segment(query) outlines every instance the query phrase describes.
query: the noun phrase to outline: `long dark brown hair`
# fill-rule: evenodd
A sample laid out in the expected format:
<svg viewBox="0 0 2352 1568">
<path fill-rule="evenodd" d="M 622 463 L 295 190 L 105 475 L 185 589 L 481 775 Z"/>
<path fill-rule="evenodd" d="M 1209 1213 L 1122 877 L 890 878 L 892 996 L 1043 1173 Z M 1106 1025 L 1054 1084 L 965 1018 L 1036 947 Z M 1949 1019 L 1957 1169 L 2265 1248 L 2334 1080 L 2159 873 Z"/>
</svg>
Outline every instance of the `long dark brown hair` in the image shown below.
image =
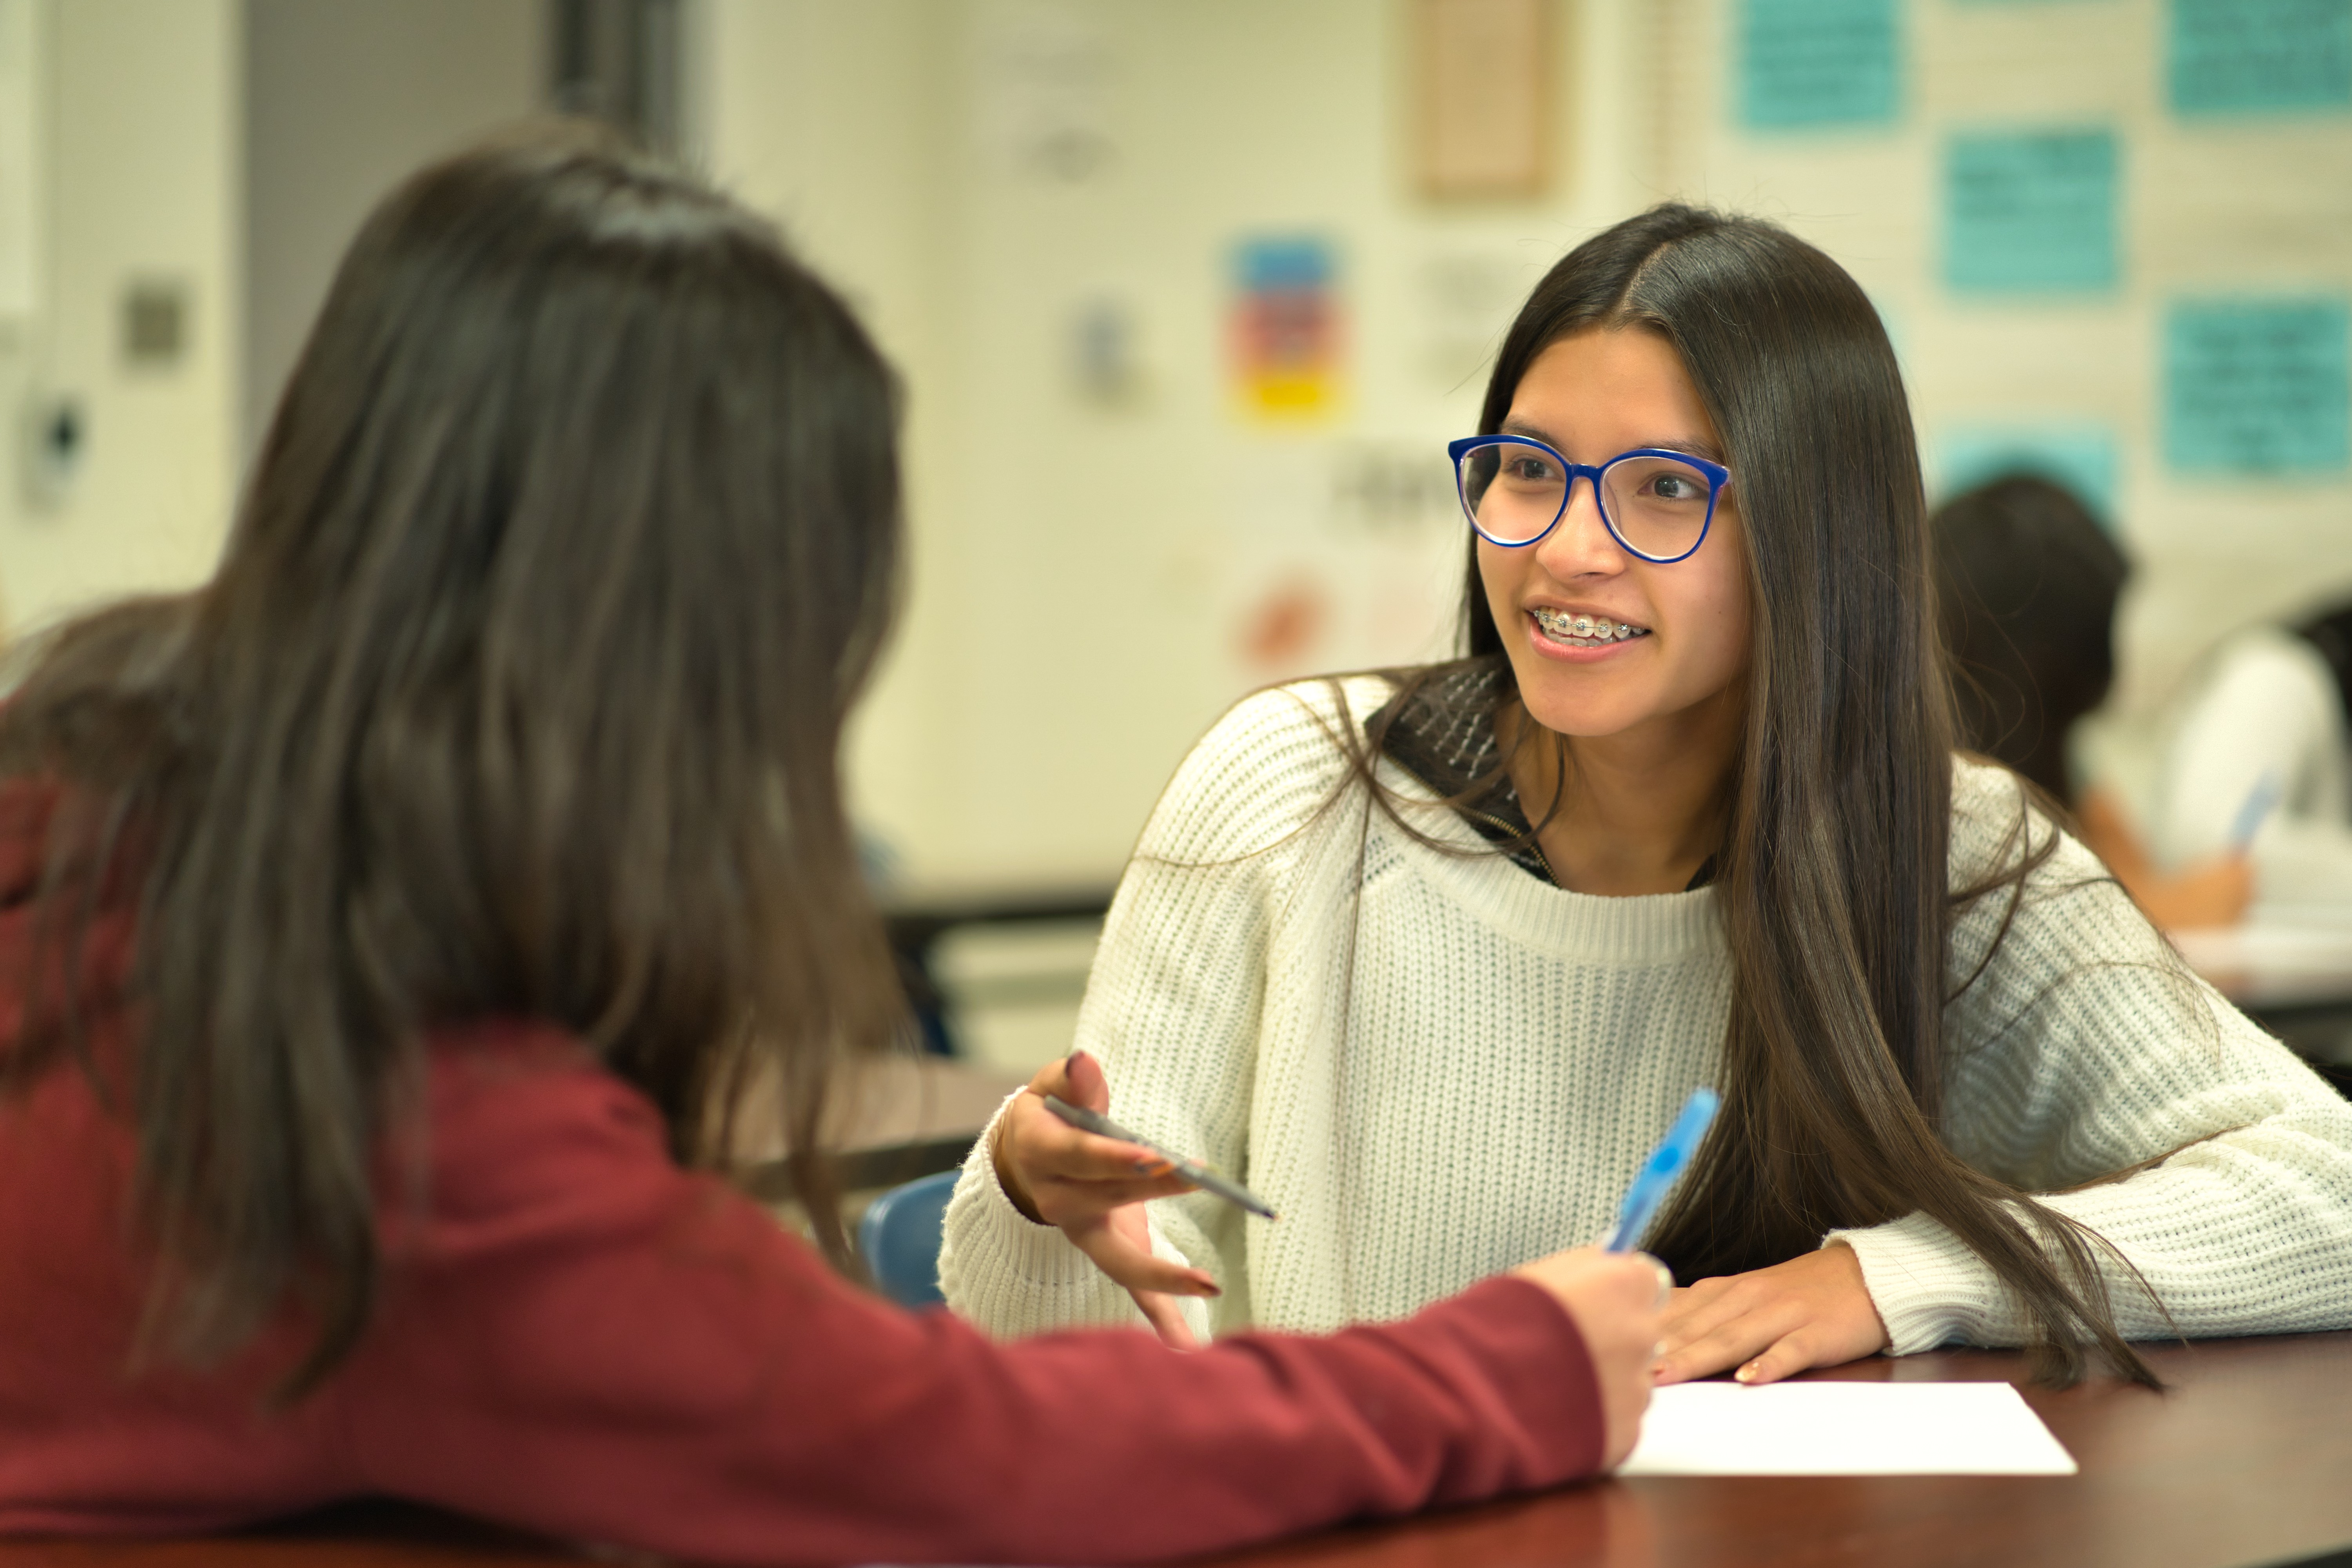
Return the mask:
<svg viewBox="0 0 2352 1568">
<path fill-rule="evenodd" d="M 499 1016 L 567 1028 L 661 1108 L 681 1160 L 716 1163 L 749 1082 L 775 1094 L 821 1239 L 844 1255 L 815 1148 L 829 1064 L 893 1028 L 898 994 L 851 849 L 836 774 L 837 737 L 888 624 L 899 548 L 893 379 L 850 311 L 751 214 L 670 169 L 557 127 L 504 141 L 423 171 L 378 207 L 346 258 L 278 407 L 216 575 L 196 593 L 103 611 L 47 638 L 0 722 L 0 773 L 58 781 L 37 963 L 77 965 L 93 895 L 110 878 L 137 888 L 131 1089 L 140 1217 L 160 1259 L 148 1327 L 176 1354 L 220 1354 L 292 1302 L 317 1331 L 293 1387 L 316 1381 L 362 1333 L 378 1285 L 373 1161 L 435 1025 Z M 68 1005 L 28 1024 L 5 1069 L 21 1086 L 89 1036 Z"/>
<path fill-rule="evenodd" d="M 2125 1375 L 2153 1383 L 2146 1364 L 2118 1334 L 2095 1252 L 2106 1245 L 2082 1226 L 1958 1159 L 1940 1138 L 1948 987 L 1955 913 L 1982 897 L 2006 896 L 2001 934 L 2057 835 L 2022 810 L 1981 881 L 1955 890 L 1947 882 L 1954 731 L 1949 682 L 1937 632 L 1919 464 L 1899 367 L 1875 310 L 1853 279 L 1824 254 L 1769 223 L 1665 204 L 1580 244 L 1536 288 L 1506 336 L 1485 398 L 1480 431 L 1499 431 L 1521 378 L 1542 350 L 1569 334 L 1596 327 L 1653 331 L 1675 350 L 1727 450 L 1748 549 L 1752 632 L 1743 742 L 1727 785 L 1715 887 L 1735 973 L 1717 1127 L 1649 1243 L 1684 1282 L 1767 1267 L 1813 1249 L 1826 1231 L 1927 1214 L 1979 1255 L 2024 1308 L 2039 1375 L 2063 1384 L 2081 1377 L 2095 1352 Z M 1498 668 L 1496 716 L 1518 702 L 1472 542 L 1463 598 L 1467 655 Z M 1409 672 L 1357 756 L 1377 755 L 1385 728 L 1453 665 Z M 1566 739 L 1525 721 L 1510 726 L 1518 744 L 1556 744 L 1563 780 L 1574 775 Z M 1508 764 L 1507 757 L 1464 794 L 1482 796 Z"/>
</svg>

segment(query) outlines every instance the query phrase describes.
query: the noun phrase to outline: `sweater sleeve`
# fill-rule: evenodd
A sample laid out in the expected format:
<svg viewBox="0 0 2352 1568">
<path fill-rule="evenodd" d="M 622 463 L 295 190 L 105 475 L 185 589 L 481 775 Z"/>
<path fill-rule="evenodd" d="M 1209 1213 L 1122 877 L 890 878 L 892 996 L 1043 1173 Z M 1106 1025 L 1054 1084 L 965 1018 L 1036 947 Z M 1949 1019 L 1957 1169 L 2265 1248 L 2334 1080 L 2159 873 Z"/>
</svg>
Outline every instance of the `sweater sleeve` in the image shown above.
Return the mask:
<svg viewBox="0 0 2352 1568">
<path fill-rule="evenodd" d="M 921 1561 L 1120 1562 L 1198 1552 L 1315 1525 L 1555 1483 L 1597 1467 L 1601 1415 L 1590 1363 L 1571 1320 L 1536 1287 L 1493 1280 L 1404 1322 L 1319 1339 L 1249 1335 L 1194 1354 L 1171 1353 L 1143 1334 L 1072 1332 L 1000 1347 L 947 1312 L 905 1313 L 848 1286 L 747 1199 L 670 1163 L 651 1105 L 591 1063 L 523 1070 L 478 1052 L 435 1072 L 430 1214 L 403 1244 L 378 1324 L 330 1388 L 353 1485 L 576 1538 L 721 1563 Z"/>
<path fill-rule="evenodd" d="M 1307 829 L 1330 801 L 1344 763 L 1333 732 L 1343 719 L 1326 684 L 1261 691 L 1229 712 L 1186 759 L 1154 813 L 1111 906 L 1078 1019 L 1076 1041 L 1105 1065 L 1114 1119 L 1154 1142 L 1249 1179 L 1249 1131 L 1271 932 L 1279 901 Z M 1024 1220 L 999 1187 L 991 1154 L 993 1123 L 969 1157 L 947 1216 L 940 1280 L 951 1308 L 995 1335 L 1011 1336 L 1070 1326 L 1142 1322 L 1131 1300 L 1055 1229 Z M 1155 1252 L 1207 1270 L 1223 1293 L 1213 1302 L 1180 1302 L 1199 1338 L 1249 1323 L 1246 1226 L 1259 1223 L 1213 1197 L 1196 1194 L 1148 1205 Z M 1283 1195 L 1261 1193 L 1279 1211 Z"/>
<path fill-rule="evenodd" d="M 2032 876 L 2006 935 L 1994 946 L 2008 900 L 1996 891 L 1962 914 L 1953 936 L 1957 984 L 1984 965 L 1948 1009 L 1948 1140 L 1958 1155 L 2090 1229 L 2119 1326 L 2128 1338 L 2330 1330 L 2352 1325 L 2352 1105 L 2187 969 L 2085 848 L 2063 836 L 2050 859 Z M 1898 1354 L 1952 1341 L 2015 1345 L 2028 1331 L 2020 1310 L 1986 1265 L 1940 1225 L 1916 1214 L 1885 1226 L 1832 1234 L 1853 1246 Z M 1955 767 L 1955 866 L 1981 865 L 2020 808 L 2012 781 L 1996 770 Z M 2037 836 L 2057 831 L 2034 816 Z"/>
</svg>

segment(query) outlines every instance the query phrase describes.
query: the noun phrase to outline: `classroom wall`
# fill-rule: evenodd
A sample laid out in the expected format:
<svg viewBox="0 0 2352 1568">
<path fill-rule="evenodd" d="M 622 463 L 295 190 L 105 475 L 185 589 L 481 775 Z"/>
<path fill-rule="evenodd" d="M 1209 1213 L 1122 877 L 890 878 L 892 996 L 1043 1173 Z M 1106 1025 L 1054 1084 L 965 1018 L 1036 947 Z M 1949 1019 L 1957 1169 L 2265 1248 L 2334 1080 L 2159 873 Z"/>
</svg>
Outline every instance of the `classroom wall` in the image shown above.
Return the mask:
<svg viewBox="0 0 2352 1568">
<path fill-rule="evenodd" d="M 861 815 L 916 883 L 1108 879 L 1185 748 L 1242 691 L 1297 672 L 1431 656 L 1447 646 L 1460 558 L 1440 445 L 1474 417 L 1483 357 L 1527 285 L 1577 236 L 1648 197 L 1651 120 L 1641 111 L 1645 7 L 1630 0 L 1591 0 L 1559 14 L 1553 188 L 1538 201 L 1433 207 L 1415 195 L 1398 126 L 1409 89 L 1403 0 L 1196 0 L 1181 6 L 1098 4 L 824 5 L 712 0 L 707 155 L 719 175 L 781 218 L 814 258 L 845 280 L 908 375 L 914 586 L 907 626 L 858 733 L 852 774 Z M 1327 417 L 1269 423 L 1235 413 L 1226 349 L 1236 241 L 1299 235 L 1328 246 L 1345 327 L 1339 407 Z M 1128 365 L 1114 387 L 1087 379 L 1085 324 L 1108 313 L 1122 324 Z M 1289 637 L 1260 636 L 1287 593 L 1312 602 Z"/>
<path fill-rule="evenodd" d="M 20 632 L 95 600 L 126 592 L 177 587 L 202 578 L 217 553 L 234 487 L 239 307 L 239 78 L 236 0 L 18 0 L 32 5 L 36 42 L 38 305 L 31 316 L 7 324 L 0 359 L 0 627 Z M 51 501 L 35 506 L 27 499 L 23 412 L 37 393 L 68 396 L 80 405 L 87 447 L 77 478 Z M 123 290 L 142 279 L 175 285 L 186 301 L 184 352 L 168 370 L 133 367 L 122 353 Z"/>
<path fill-rule="evenodd" d="M 1471 420 L 1480 384 L 1474 357 L 1423 340 L 1432 275 L 1514 297 L 1592 216 L 1613 207 L 1631 149 L 1615 116 L 1559 114 L 1553 128 L 1559 177 L 1549 200 L 1498 208 L 1430 209 L 1413 195 L 1397 125 L 1409 87 L 1399 48 L 1403 7 L 1353 0 L 1202 0 L 1190 6 L 971 7 L 958 58 L 963 85 L 949 201 L 958 255 L 944 314 L 957 338 L 943 396 L 953 401 L 957 528 L 934 566 L 955 585 L 957 754 L 987 761 L 961 774 L 945 837 L 919 848 L 971 874 L 1077 876 L 1118 864 L 1181 753 L 1223 709 L 1247 689 L 1301 672 L 1428 657 L 1446 647 L 1460 539 L 1442 497 L 1419 489 L 1384 506 L 1395 473 L 1443 473 L 1442 439 Z M 1235 412 L 1229 338 L 1236 244 L 1297 237 L 1328 247 L 1341 323 L 1334 413 L 1320 418 L 1259 420 Z M 1133 384 L 1113 396 L 1090 395 L 1080 379 L 1080 324 L 1097 309 L 1129 323 Z M 1056 123 L 1099 137 L 1098 167 L 1076 176 L 1041 166 L 1024 127 Z M 1563 78 L 1595 55 L 1592 39 L 1562 28 L 1555 44 Z M 1095 101 L 1057 102 L 1076 76 Z"/>
<path fill-rule="evenodd" d="M 1791 0 L 1556 0 L 1551 185 L 1526 201 L 1432 203 L 1411 178 L 1412 0 L 694 0 L 688 6 L 690 148 L 841 281 L 906 376 L 911 582 L 901 632 L 853 735 L 850 769 L 860 817 L 914 883 L 1086 880 L 1111 874 L 1184 748 L 1241 691 L 1302 671 L 1431 656 L 1447 647 L 1461 545 L 1437 448 L 1473 420 L 1486 354 L 1528 283 L 1577 238 L 1665 195 L 1688 195 L 1774 216 L 1832 249 L 1879 300 L 1906 364 L 1933 471 L 1994 427 L 2036 425 L 2105 441 L 2116 523 L 2143 566 L 2126 612 L 2123 706 L 2145 710 L 2222 631 L 2352 579 L 2345 475 L 2195 475 L 2166 459 L 2161 324 L 2177 299 L 2243 290 L 2341 296 L 2352 288 L 2352 117 L 2342 111 L 2182 121 L 2164 101 L 2167 0 L 1897 0 L 1902 90 L 1885 124 L 1758 132 L 1736 113 L 1743 16 Z M 0 428 L 37 385 L 82 398 L 90 442 L 80 477 L 53 509 L 27 507 L 18 441 L 0 442 L 0 624 L 21 628 L 109 594 L 194 582 L 212 563 L 232 505 L 241 430 L 267 404 L 336 243 L 397 167 L 456 140 L 526 94 L 532 2 L 250 0 L 265 29 L 244 33 L 239 0 L 4 0 L 38 18 L 43 309 L 0 330 Z M 1962 297 L 1940 275 L 1943 160 L 1956 134 L 2033 125 L 2106 127 L 2118 145 L 2119 268 L 2112 291 L 2042 299 Z M 1340 346 L 1325 415 L 1275 421 L 1244 411 L 1229 353 L 1239 243 L 1305 238 L 1331 258 Z M 189 347 L 169 372 L 132 370 L 119 353 L 122 289 L 158 277 L 186 285 Z M 247 85 L 247 49 L 319 121 L 348 105 L 349 145 L 305 145 Z M 284 186 L 251 209 L 267 250 L 244 272 L 245 187 L 257 170 Z M 366 42 L 396 16 L 415 47 Z M 249 293 L 253 364 L 239 376 Z"/>
<path fill-rule="evenodd" d="M 2352 117 L 2342 110 L 2182 118 L 2167 101 L 2167 0 L 1557 0 L 1556 179 L 1540 198 L 1482 205 L 1427 201 L 1408 177 L 1413 8 L 1402 0 L 1193 0 L 1185 5 L 1012 0 L 854 8 L 717 0 L 712 161 L 851 285 L 908 374 L 913 427 L 914 612 L 853 752 L 860 814 L 915 881 L 1038 882 L 1108 875 L 1186 746 L 1240 692 L 1289 674 L 1433 656 L 1447 649 L 1461 542 L 1437 449 L 1473 421 L 1486 354 L 1532 279 L 1578 238 L 1664 195 L 1706 200 L 1780 220 L 1838 257 L 1878 300 L 1906 365 L 1934 493 L 1981 471 L 2018 438 L 2085 474 L 2141 569 L 2125 609 L 2120 711 L 2145 716 L 2224 632 L 2352 582 L 2352 489 L 2344 472 L 2186 472 L 2166 455 L 2163 331 L 2177 301 L 2233 295 L 2341 298 L 2352 283 Z M 1959 289 L 1947 274 L 1948 164 L 1957 137 L 2088 129 L 2116 148 L 2113 282 L 2086 289 Z M 1227 344 L 1237 242 L 1305 236 L 1335 258 L 1344 345 L 1335 412 L 1282 425 L 1237 414 Z M 1895 39 L 1890 112 L 1873 123 L 1756 129 L 1741 110 L 1748 25 L 1758 16 L 1826 18 L 1832 30 L 1877 11 Z M 1109 318 L 1126 352 L 1117 388 L 1089 379 L 1084 330 Z"/>
</svg>

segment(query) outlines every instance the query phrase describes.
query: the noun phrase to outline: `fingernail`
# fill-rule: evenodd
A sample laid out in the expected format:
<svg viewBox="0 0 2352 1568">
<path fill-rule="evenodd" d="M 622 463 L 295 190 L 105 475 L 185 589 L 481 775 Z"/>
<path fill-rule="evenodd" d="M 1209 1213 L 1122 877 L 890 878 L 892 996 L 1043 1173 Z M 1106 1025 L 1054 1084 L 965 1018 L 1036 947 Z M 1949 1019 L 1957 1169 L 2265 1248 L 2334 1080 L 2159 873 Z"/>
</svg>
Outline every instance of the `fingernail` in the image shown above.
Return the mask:
<svg viewBox="0 0 2352 1568">
<path fill-rule="evenodd" d="M 1738 1368 L 1734 1374 L 1735 1381 L 1744 1384 L 1750 1384 L 1758 1373 L 1757 1363 L 1751 1363 Z"/>
</svg>

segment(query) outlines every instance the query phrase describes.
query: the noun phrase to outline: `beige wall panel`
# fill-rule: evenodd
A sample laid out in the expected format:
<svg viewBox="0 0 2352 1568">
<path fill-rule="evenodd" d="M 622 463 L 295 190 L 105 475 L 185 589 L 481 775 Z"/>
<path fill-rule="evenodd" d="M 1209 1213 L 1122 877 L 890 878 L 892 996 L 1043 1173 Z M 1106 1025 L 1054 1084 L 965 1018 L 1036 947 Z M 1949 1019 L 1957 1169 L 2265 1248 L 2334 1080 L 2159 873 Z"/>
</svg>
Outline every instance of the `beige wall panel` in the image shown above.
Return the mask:
<svg viewBox="0 0 2352 1568">
<path fill-rule="evenodd" d="M 127 592 L 176 588 L 199 581 L 215 560 L 228 513 L 236 450 L 239 79 L 236 0 L 72 0 L 46 8 L 47 304 L 0 372 L 0 427 L 8 435 L 0 479 L 0 616 L 14 630 L 36 628 L 76 608 Z M 18 420 L 26 395 L 36 385 L 78 398 L 86 416 L 87 448 L 78 478 L 52 508 L 34 513 L 25 504 Z M 185 352 L 168 370 L 133 369 L 121 353 L 121 291 L 138 279 L 164 279 L 183 289 L 187 306 Z"/>
</svg>

